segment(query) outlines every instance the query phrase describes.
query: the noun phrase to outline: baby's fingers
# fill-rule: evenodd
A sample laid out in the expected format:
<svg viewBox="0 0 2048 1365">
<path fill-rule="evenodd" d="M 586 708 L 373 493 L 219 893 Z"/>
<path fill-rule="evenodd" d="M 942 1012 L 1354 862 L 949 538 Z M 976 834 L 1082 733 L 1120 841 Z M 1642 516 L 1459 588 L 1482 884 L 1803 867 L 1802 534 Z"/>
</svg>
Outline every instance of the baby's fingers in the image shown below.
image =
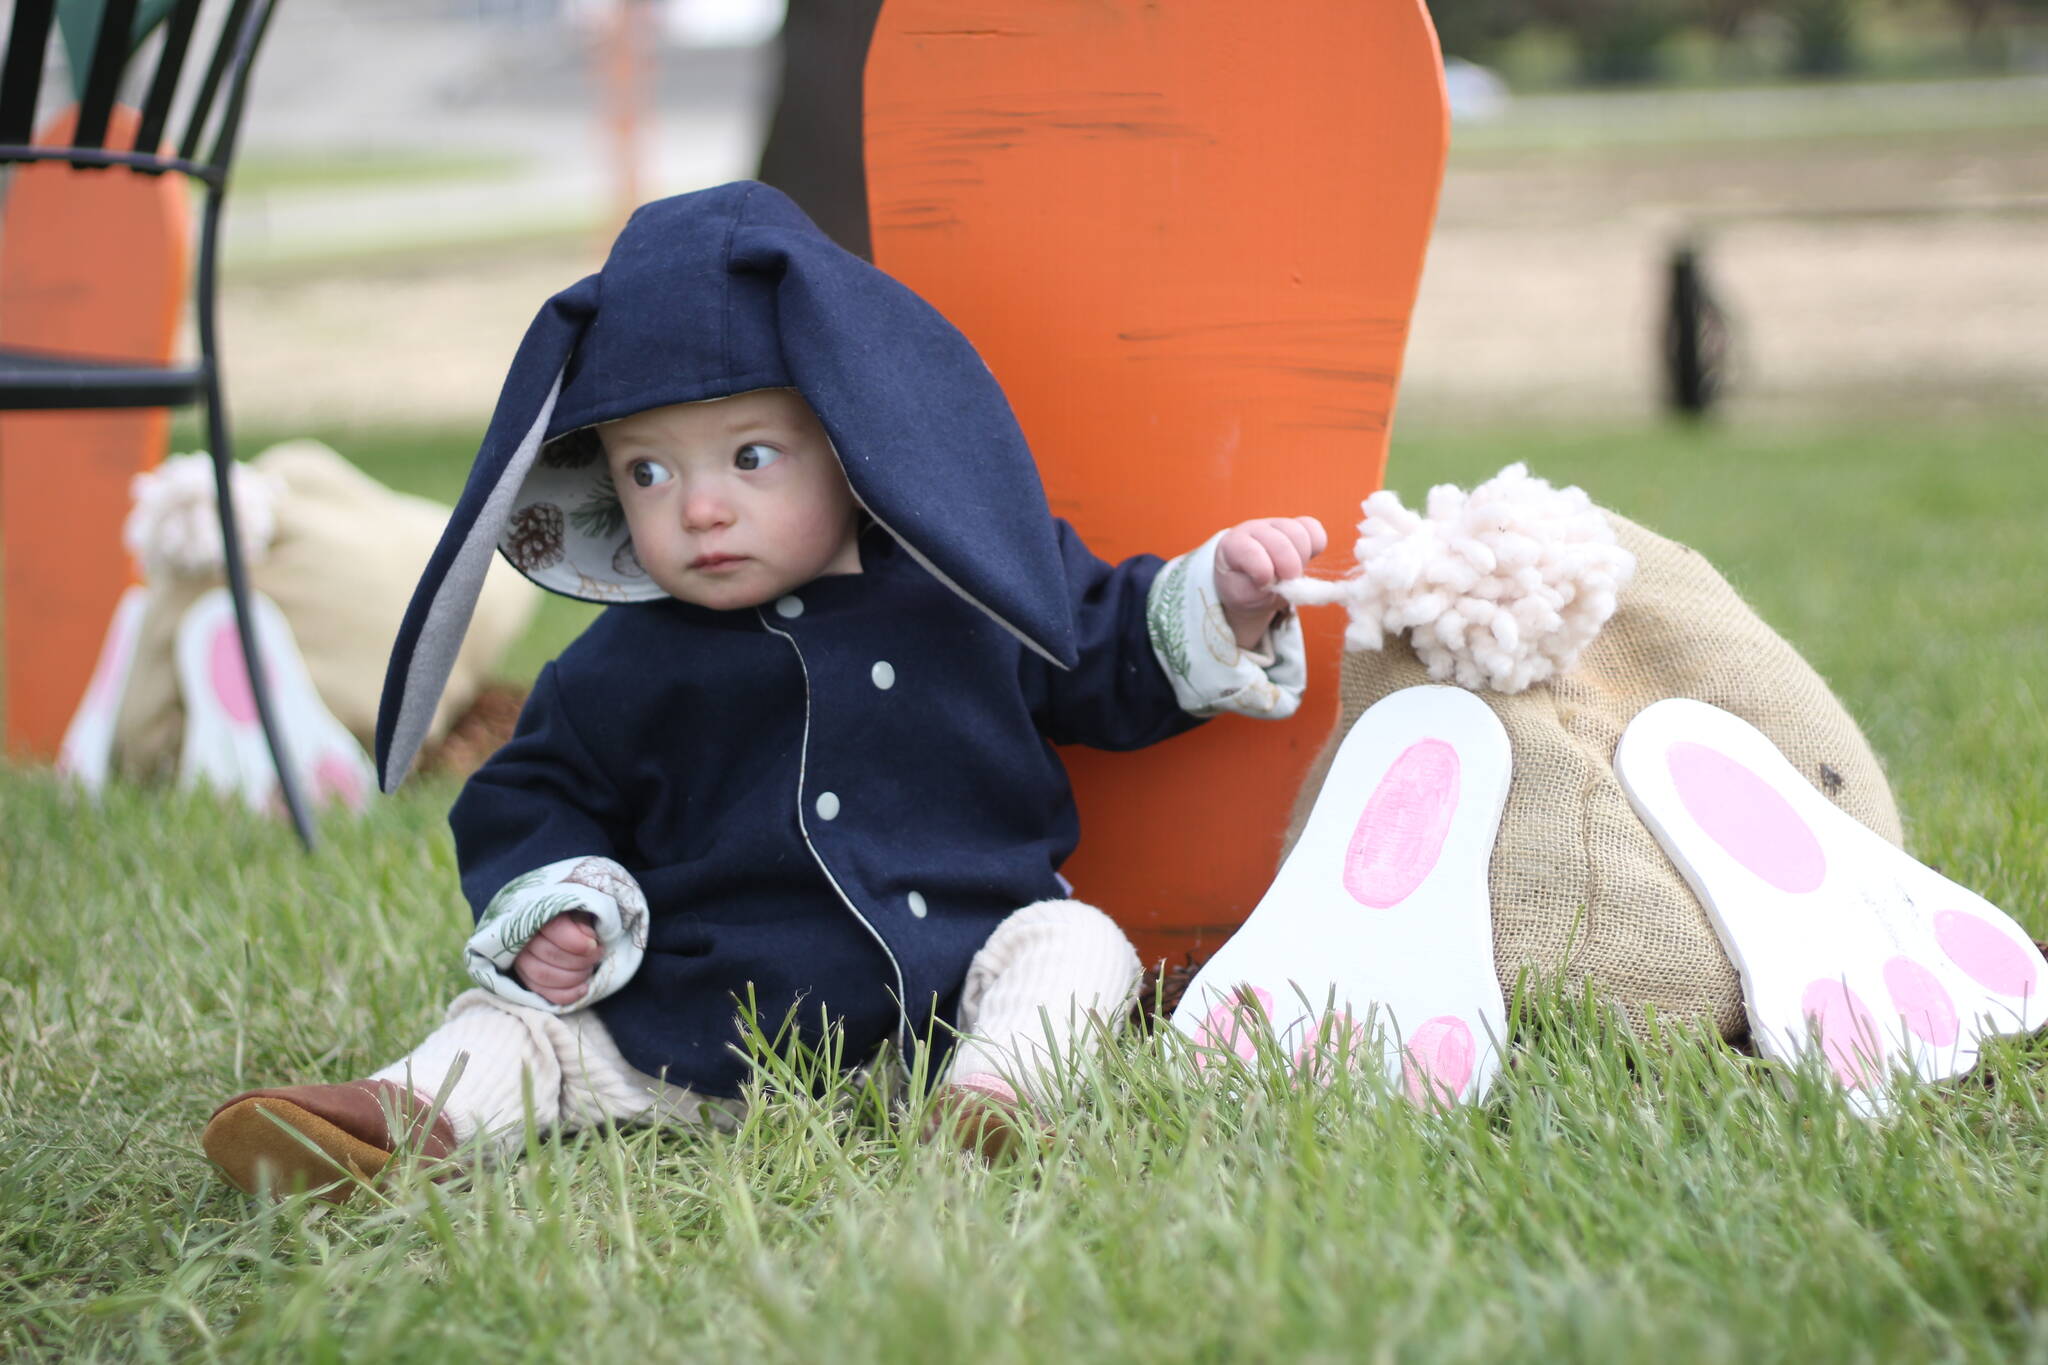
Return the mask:
<svg viewBox="0 0 2048 1365">
<path fill-rule="evenodd" d="M 586 974 L 593 969 L 597 958 L 563 949 L 537 937 L 520 952 L 518 960 L 527 969 L 540 969 L 552 972 Z"/>
<path fill-rule="evenodd" d="M 1256 588 L 1262 588 L 1275 580 L 1270 548 L 1258 538 L 1256 524 L 1246 524 L 1233 529 L 1220 544 L 1217 551 L 1219 565 L 1224 572 L 1241 576 Z"/>
<path fill-rule="evenodd" d="M 535 959 L 530 953 L 522 956 L 515 964 L 518 975 L 530 988 L 550 999 L 556 998 L 548 992 L 559 991 L 574 991 L 588 981 L 593 972 L 587 964 L 573 969 L 548 964 Z"/>
<path fill-rule="evenodd" d="M 578 911 L 556 916 L 543 925 L 532 941 L 537 944 L 545 943 L 566 953 L 588 958 L 602 956 L 592 918 L 586 913 Z"/>
<path fill-rule="evenodd" d="M 522 949 L 522 955 L 552 966 L 586 971 L 603 959 L 603 949 L 593 936 L 585 932 L 583 936 L 551 935 L 548 931 L 557 921 L 545 927 Z"/>
<path fill-rule="evenodd" d="M 1308 516 L 1269 519 L 1259 524 L 1276 531 L 1283 536 L 1298 556 L 1299 564 L 1290 572 L 1283 573 L 1282 577 L 1297 577 L 1308 561 L 1327 547 L 1328 537 L 1318 519 Z"/>
<path fill-rule="evenodd" d="M 1254 579 L 1262 586 L 1269 586 L 1276 582 L 1301 576 L 1310 553 L 1310 538 L 1306 529 L 1291 520 L 1275 519 L 1254 524 L 1248 529 L 1252 537 L 1265 552 L 1269 568 L 1268 576 Z"/>
<path fill-rule="evenodd" d="M 520 971 L 521 978 L 530 990 L 552 1004 L 566 1006 L 576 1002 L 588 993 L 590 973 L 586 972 L 570 976 L 551 974 L 543 978 L 540 974 L 551 970 L 530 965 Z"/>
</svg>

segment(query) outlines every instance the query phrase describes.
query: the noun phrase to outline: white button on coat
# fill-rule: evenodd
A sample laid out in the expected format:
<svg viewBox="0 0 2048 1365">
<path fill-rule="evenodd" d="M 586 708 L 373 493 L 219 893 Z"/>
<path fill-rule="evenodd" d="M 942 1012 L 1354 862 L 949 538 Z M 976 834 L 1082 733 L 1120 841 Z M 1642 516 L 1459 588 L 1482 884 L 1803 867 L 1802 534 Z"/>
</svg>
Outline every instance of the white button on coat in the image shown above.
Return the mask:
<svg viewBox="0 0 2048 1365">
<path fill-rule="evenodd" d="M 926 917 L 928 909 L 925 899 L 920 893 L 913 891 L 908 894 L 906 899 L 908 907 L 913 916 L 920 919 Z"/>
<path fill-rule="evenodd" d="M 841 808 L 840 800 L 835 793 L 828 791 L 820 794 L 816 800 L 815 807 L 820 818 L 829 821 L 835 819 Z"/>
<path fill-rule="evenodd" d="M 778 598 L 774 605 L 776 612 L 785 619 L 793 619 L 801 615 L 804 610 L 804 605 L 801 599 L 793 595 L 788 595 Z"/>
<path fill-rule="evenodd" d="M 871 678 L 875 687 L 881 690 L 887 690 L 894 686 L 896 678 L 894 667 L 888 661 L 877 661 L 871 669 Z"/>
</svg>

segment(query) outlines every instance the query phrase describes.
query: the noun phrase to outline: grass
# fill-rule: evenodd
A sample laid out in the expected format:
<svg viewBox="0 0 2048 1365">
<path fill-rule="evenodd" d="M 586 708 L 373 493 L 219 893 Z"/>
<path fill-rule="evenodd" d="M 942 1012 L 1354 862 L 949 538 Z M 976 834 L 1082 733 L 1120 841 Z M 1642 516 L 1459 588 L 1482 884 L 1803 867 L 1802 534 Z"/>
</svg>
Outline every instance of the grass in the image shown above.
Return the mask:
<svg viewBox="0 0 2048 1365">
<path fill-rule="evenodd" d="M 1513 1064 L 1484 1108 L 1425 1115 L 1348 1082 L 1317 1091 L 1250 1074 L 1194 1073 L 1168 1044 L 1128 1039 L 1069 1097 L 1033 1159 L 986 1169 L 914 1140 L 917 1120 L 844 1083 L 816 1097 L 772 1074 L 739 1133 L 600 1132 L 533 1144 L 525 1159 L 447 1189 L 408 1179 L 359 1208 L 251 1203 L 222 1185 L 197 1154 L 196 1133 L 213 1103 L 245 1085 L 359 1075 L 407 1048 L 462 980 L 452 947 L 466 927 L 442 819 L 451 788 L 411 788 L 303 857 L 283 829 L 190 795 L 117 789 L 101 807 L 77 803 L 41 773 L 0 769 L 0 1355 L 10 1358 L 439 1359 L 1097 1360 L 2048 1360 L 2048 1042 L 1997 1047 L 1976 1080 L 1916 1092 L 1889 1123 L 1853 1121 L 1814 1073 L 1775 1075 L 1685 1032 L 1635 1041 L 1586 1003 L 1538 991 L 1521 1001 Z M 1707 552 L 1831 679 L 1889 763 L 1915 851 L 2048 935 L 2048 733 L 2035 680 L 2048 675 L 2047 469 L 2040 425 L 2012 420 L 1967 428 L 1402 433 L 1393 480 L 1412 499 L 1434 480 L 1468 483 L 1517 458 Z M 398 483 L 447 494 L 467 455 L 465 435 L 337 435 L 337 444 Z"/>
<path fill-rule="evenodd" d="M 405 276 L 473 263 L 479 253 L 500 254 L 545 251 L 564 257 L 608 245 L 603 211 L 587 206 L 569 206 L 562 209 L 530 213 L 511 219 L 483 222 L 410 213 L 404 226 L 387 235 L 289 238 L 234 243 L 226 248 L 225 269 L 236 284 L 289 283 L 323 275 Z"/>
<path fill-rule="evenodd" d="M 289 154 L 256 152 L 237 159 L 234 176 L 237 189 L 246 192 L 279 193 L 347 190 L 410 184 L 446 184 L 451 182 L 501 179 L 517 173 L 523 166 L 522 157 L 506 152 L 484 153 L 413 147 L 412 148 L 300 150 Z"/>
<path fill-rule="evenodd" d="M 2048 122 L 2041 78 L 2026 76 L 1919 84 L 1908 82 L 1824 82 L 1743 89 L 1676 89 L 1657 87 L 1527 96 L 1516 99 L 1500 119 L 1459 124 L 1452 139 L 1453 156 L 1483 163 L 1535 153 L 1567 153 L 1631 159 L 1676 155 L 1687 150 L 1738 150 L 1744 155 L 1823 156 L 1855 143 L 1881 143 L 1886 146 L 1939 146 L 1962 140 L 2020 151 Z"/>
</svg>

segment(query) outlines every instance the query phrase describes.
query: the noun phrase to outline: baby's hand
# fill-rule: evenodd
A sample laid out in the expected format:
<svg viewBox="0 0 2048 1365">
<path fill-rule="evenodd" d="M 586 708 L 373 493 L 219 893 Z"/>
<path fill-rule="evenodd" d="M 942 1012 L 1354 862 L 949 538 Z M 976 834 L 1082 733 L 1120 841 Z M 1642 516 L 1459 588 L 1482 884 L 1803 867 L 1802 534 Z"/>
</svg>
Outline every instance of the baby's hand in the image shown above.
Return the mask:
<svg viewBox="0 0 2048 1365">
<path fill-rule="evenodd" d="M 1327 547 L 1327 535 L 1317 518 L 1307 517 L 1255 518 L 1227 531 L 1218 545 L 1213 565 L 1217 594 L 1240 648 L 1255 648 L 1283 601 L 1272 590 L 1277 583 L 1302 576 L 1308 561 Z"/>
<path fill-rule="evenodd" d="M 605 956 L 594 929 L 592 916 L 579 910 L 549 919 L 518 954 L 513 963 L 513 974 L 529 989 L 554 1005 L 570 1005 L 587 993 L 589 980 Z"/>
</svg>

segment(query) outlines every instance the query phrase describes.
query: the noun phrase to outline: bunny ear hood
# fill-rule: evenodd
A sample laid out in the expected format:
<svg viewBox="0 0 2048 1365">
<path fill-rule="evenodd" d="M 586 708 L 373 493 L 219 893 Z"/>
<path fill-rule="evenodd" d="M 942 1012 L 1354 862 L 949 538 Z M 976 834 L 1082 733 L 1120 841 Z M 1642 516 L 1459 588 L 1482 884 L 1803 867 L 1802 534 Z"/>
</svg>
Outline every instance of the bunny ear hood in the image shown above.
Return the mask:
<svg viewBox="0 0 2048 1365">
<path fill-rule="evenodd" d="M 1000 387 L 965 337 L 909 289 L 828 240 L 789 199 L 767 186 L 745 182 L 651 203 L 633 214 L 601 271 L 551 299 L 533 322 L 516 356 L 470 478 L 401 626 L 385 684 L 376 741 L 384 789 L 396 788 L 424 737 L 494 549 L 543 587 L 584 601 L 627 602 L 662 599 L 635 559 L 592 426 L 652 408 L 786 386 L 802 392 L 830 436 L 857 500 L 919 563 L 1035 651 L 1064 668 L 1075 661 L 1070 602 L 1053 522 L 1028 448 Z"/>
</svg>

